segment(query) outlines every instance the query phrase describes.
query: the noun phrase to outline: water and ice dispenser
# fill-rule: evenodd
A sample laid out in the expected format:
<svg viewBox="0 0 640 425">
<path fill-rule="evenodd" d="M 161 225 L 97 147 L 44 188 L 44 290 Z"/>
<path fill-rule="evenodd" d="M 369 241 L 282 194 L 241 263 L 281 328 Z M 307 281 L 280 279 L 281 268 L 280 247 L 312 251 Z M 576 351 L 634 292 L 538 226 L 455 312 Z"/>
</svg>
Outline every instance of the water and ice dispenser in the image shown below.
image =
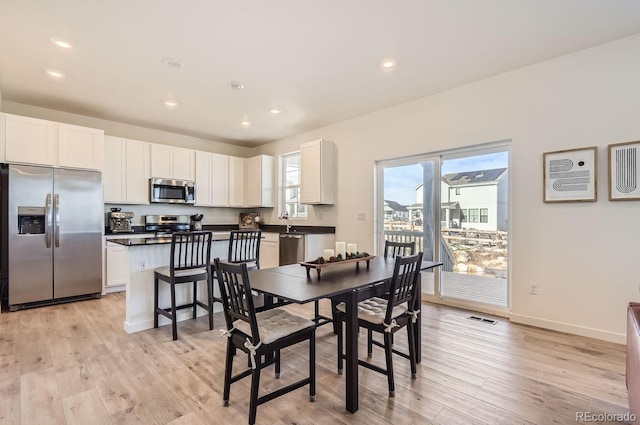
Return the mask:
<svg viewBox="0 0 640 425">
<path fill-rule="evenodd" d="M 18 207 L 18 234 L 45 234 L 45 207 Z"/>
</svg>

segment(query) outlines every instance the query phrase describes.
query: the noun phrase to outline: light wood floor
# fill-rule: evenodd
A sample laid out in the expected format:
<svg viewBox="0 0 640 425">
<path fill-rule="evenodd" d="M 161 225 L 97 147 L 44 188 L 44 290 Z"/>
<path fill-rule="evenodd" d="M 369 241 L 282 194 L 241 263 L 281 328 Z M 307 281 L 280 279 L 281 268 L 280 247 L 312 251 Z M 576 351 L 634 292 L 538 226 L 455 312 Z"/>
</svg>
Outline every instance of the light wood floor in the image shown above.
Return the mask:
<svg viewBox="0 0 640 425">
<path fill-rule="evenodd" d="M 351 415 L 344 410 L 344 378 L 335 372 L 335 338 L 327 325 L 317 331 L 317 401 L 310 404 L 306 387 L 258 407 L 258 424 L 510 424 L 574 424 L 577 411 L 627 413 L 624 346 L 513 324 L 499 317 L 496 326 L 467 320 L 468 311 L 423 304 L 423 360 L 418 369 L 418 380 L 411 380 L 408 361 L 396 356 L 396 398 L 387 398 L 386 377 L 364 368 L 360 372 L 360 411 Z M 230 407 L 222 407 L 222 390 L 225 340 L 216 331 L 209 331 L 205 318 L 179 323 L 179 341 L 173 342 L 168 327 L 127 335 L 122 329 L 125 296 L 121 293 L 107 295 L 101 299 L 0 314 L 0 424 L 170 424 L 174 425 L 243 424 L 248 420 L 248 379 L 232 385 Z M 261 387 L 271 389 L 301 377 L 306 371 L 306 343 L 295 349 L 283 352 L 282 380 L 276 382 L 269 368 L 264 374 Z M 400 332 L 395 340 L 398 347 L 406 345 L 406 333 Z M 296 311 L 310 314 L 313 306 L 295 306 Z M 384 362 L 383 352 L 374 350 L 373 361 Z M 245 368 L 247 359 L 239 356 L 235 365 Z M 216 329 L 223 326 L 223 317 L 216 314 Z M 361 354 L 366 350 L 361 336 Z"/>
</svg>

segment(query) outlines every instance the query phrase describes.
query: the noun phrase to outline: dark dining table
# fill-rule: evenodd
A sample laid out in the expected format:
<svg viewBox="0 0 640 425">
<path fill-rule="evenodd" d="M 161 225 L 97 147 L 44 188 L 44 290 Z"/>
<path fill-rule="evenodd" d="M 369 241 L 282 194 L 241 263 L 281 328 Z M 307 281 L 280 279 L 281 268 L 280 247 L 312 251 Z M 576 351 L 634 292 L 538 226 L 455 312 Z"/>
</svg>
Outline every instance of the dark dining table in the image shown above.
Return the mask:
<svg viewBox="0 0 640 425">
<path fill-rule="evenodd" d="M 386 293 L 394 270 L 395 258 L 376 257 L 370 260 L 369 267 L 362 261 L 357 269 L 354 263 L 337 265 L 324 268 L 320 278 L 315 272 L 308 276 L 305 268 L 296 264 L 267 269 L 249 271 L 249 278 L 252 289 L 267 296 L 267 299 L 275 298 L 301 304 L 327 298 L 346 303 L 345 333 L 346 359 L 345 374 L 346 410 L 354 414 L 358 409 L 358 328 L 357 305 L 358 301 Z M 421 266 L 422 271 L 442 266 L 441 262 L 424 261 Z M 418 322 L 416 340 L 418 357 L 416 362 L 420 362 L 420 322 Z"/>
</svg>

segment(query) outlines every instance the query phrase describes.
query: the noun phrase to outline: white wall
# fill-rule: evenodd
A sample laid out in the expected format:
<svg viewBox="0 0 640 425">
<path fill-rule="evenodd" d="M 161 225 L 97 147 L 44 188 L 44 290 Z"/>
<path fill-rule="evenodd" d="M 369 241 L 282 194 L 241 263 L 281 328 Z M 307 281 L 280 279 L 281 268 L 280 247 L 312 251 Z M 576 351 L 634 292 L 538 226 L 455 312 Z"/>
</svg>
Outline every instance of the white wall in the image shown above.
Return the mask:
<svg viewBox="0 0 640 425">
<path fill-rule="evenodd" d="M 257 152 L 275 155 L 296 150 L 301 143 L 320 138 L 336 142 L 338 183 L 336 205 L 310 208 L 308 224 L 336 225 L 336 240 L 351 240 L 368 251 L 374 247 L 374 161 L 437 151 L 502 140 L 512 140 L 510 169 L 511 197 L 511 290 L 512 320 L 624 343 L 626 303 L 639 299 L 640 273 L 638 269 L 640 230 L 640 202 L 608 202 L 607 197 L 606 145 L 640 139 L 639 101 L 640 97 L 640 34 L 545 62 L 289 138 L 257 148 Z M 594 146 L 599 146 L 598 203 L 543 204 L 542 199 L 542 152 Z M 529 282 L 539 283 L 539 295 L 528 295 Z M 356 212 L 366 212 L 367 221 L 356 221 Z M 278 222 L 274 217 L 265 217 L 268 222 Z"/>
</svg>

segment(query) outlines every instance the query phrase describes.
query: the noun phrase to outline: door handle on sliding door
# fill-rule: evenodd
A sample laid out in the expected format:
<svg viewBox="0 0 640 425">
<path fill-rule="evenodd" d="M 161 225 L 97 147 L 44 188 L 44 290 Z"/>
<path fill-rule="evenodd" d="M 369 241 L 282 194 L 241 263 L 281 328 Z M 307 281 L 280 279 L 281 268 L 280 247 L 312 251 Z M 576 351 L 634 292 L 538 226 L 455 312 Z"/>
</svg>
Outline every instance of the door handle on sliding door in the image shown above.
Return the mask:
<svg viewBox="0 0 640 425">
<path fill-rule="evenodd" d="M 55 247 L 59 247 L 60 245 L 60 221 L 59 198 L 59 194 L 55 194 L 54 199 L 54 204 L 55 226 L 55 236 L 54 234 L 55 242 Z"/>
<path fill-rule="evenodd" d="M 45 204 L 45 240 L 47 248 L 51 248 L 51 238 L 52 216 L 52 203 L 51 194 L 47 194 Z"/>
</svg>

